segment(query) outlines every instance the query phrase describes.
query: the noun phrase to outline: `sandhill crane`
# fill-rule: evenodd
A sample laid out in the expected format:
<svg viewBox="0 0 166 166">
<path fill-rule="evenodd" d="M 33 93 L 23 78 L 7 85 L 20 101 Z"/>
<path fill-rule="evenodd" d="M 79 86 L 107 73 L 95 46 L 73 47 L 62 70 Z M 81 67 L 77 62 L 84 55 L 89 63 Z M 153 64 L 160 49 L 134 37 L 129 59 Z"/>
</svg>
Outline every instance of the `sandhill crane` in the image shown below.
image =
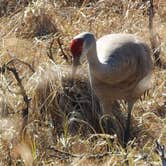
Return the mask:
<svg viewBox="0 0 166 166">
<path fill-rule="evenodd" d="M 124 137 L 124 143 L 127 143 L 130 135 L 130 129 L 131 113 L 133 106 L 135 102 L 146 90 L 150 88 L 150 81 L 152 70 L 152 62 L 149 48 L 144 42 L 139 39 L 134 35 L 130 34 L 112 34 L 106 35 L 102 37 L 96 42 L 95 36 L 89 32 L 83 32 L 74 37 L 70 45 L 70 49 L 73 57 L 72 78 L 74 78 L 76 71 L 77 67 L 80 63 L 80 57 L 86 55 L 87 57 L 89 68 L 89 77 L 91 85 L 95 93 L 99 99 L 103 107 L 103 114 L 110 114 L 111 112 L 110 108 L 113 101 L 118 100 L 125 100 L 128 104 L 128 114 L 126 123 L 126 127 Z"/>
</svg>

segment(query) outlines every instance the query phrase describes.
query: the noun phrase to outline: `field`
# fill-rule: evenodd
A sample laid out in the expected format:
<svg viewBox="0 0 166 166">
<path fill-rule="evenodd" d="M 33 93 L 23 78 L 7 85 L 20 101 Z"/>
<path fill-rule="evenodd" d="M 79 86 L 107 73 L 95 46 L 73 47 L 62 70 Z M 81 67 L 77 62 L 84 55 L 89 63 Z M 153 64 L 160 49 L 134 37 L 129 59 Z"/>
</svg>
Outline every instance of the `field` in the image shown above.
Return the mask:
<svg viewBox="0 0 166 166">
<path fill-rule="evenodd" d="M 163 0 L 154 0 L 154 10 L 153 25 L 152 29 L 149 28 L 150 2 L 145 0 L 61 0 L 25 0 L 21 1 L 11 0 L 1 0 L 0 3 L 0 166 L 16 165 L 21 166 L 44 165 L 48 166 L 55 165 L 114 165 L 119 166 L 124 165 L 135 166 L 159 166 L 166 161 L 164 151 L 161 146 L 166 144 L 166 46 L 166 2 Z M 125 127 L 124 126 L 126 118 L 126 105 L 124 101 L 116 101 L 112 107 L 112 112 L 116 118 L 110 117 L 112 122 L 110 127 L 111 133 L 106 135 L 102 121 L 102 112 L 100 104 L 96 96 L 92 93 L 88 78 L 87 62 L 84 58 L 73 87 L 72 88 L 70 80 L 71 66 L 71 54 L 69 48 L 70 43 L 73 37 L 83 31 L 89 31 L 94 33 L 97 38 L 110 33 L 131 33 L 136 35 L 143 39 L 152 48 L 152 52 L 159 53 L 160 57 L 160 64 L 156 63 L 156 58 L 152 55 L 154 65 L 153 72 L 152 86 L 148 93 L 142 97 L 137 102 L 132 113 L 132 122 L 131 137 L 126 148 L 123 147 L 122 141 Z"/>
</svg>

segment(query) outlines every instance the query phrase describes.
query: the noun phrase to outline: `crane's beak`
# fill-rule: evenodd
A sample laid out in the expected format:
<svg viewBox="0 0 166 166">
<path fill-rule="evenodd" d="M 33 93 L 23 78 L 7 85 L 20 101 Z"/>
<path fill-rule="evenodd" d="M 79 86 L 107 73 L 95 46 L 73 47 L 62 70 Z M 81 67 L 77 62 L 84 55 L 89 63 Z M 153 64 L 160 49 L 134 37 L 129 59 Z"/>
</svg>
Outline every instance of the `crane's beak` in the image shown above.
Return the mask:
<svg viewBox="0 0 166 166">
<path fill-rule="evenodd" d="M 73 86 L 75 76 L 77 69 L 77 68 L 80 64 L 80 58 L 78 55 L 77 57 L 73 57 L 72 62 L 72 73 L 71 78 L 72 84 Z"/>
</svg>

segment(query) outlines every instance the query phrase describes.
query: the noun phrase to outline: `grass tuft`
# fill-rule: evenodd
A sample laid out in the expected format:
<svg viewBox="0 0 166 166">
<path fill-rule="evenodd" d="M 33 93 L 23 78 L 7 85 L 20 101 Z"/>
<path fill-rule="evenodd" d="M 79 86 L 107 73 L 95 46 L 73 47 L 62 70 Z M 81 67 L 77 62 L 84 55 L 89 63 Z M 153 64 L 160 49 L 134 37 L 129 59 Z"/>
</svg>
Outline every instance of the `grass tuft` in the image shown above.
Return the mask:
<svg viewBox="0 0 166 166">
<path fill-rule="evenodd" d="M 39 0 L 29 1 L 24 0 L 21 5 L 13 0 L 13 4 L 8 1 L 0 1 L 0 165 L 99 165 L 161 165 L 162 160 L 161 156 L 156 153 L 155 146 L 157 139 L 162 145 L 166 145 L 166 81 L 166 70 L 163 68 L 154 67 L 152 85 L 148 95 L 136 103 L 132 118 L 131 140 L 125 149 L 122 146 L 126 116 L 125 103 L 117 100 L 112 107 L 112 115 L 108 117 L 101 117 L 102 113 L 101 107 L 97 98 L 93 93 L 88 81 L 87 62 L 83 59 L 83 64 L 79 71 L 72 89 L 70 77 L 71 69 L 71 58 L 68 46 L 73 36 L 83 31 L 90 31 L 94 33 L 97 38 L 109 33 L 132 33 L 142 37 L 150 46 L 150 41 L 148 9 L 150 3 L 139 0 L 118 1 L 112 0 L 90 0 L 68 1 Z M 164 0 L 154 0 L 154 6 L 155 12 L 154 21 L 154 28 L 161 51 L 161 62 L 165 65 L 166 36 L 165 29 L 166 21 Z M 9 65 L 17 71 L 26 94 L 29 99 L 28 111 L 29 111 L 27 123 L 24 123 L 22 115 L 26 105 L 18 82 L 10 71 L 4 70 L 5 65 L 12 61 Z M 105 134 L 105 127 L 104 122 L 107 118 L 111 121 L 109 129 L 111 134 Z M 8 9 L 11 4 L 11 10 Z"/>
</svg>

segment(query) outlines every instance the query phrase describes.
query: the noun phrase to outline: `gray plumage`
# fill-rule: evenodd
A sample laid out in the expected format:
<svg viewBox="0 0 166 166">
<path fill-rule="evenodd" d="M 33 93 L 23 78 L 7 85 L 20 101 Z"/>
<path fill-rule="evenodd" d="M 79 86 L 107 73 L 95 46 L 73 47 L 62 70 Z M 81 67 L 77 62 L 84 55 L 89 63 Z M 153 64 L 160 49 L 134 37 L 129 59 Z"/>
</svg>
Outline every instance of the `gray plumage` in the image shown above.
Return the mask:
<svg viewBox="0 0 166 166">
<path fill-rule="evenodd" d="M 110 110 L 111 104 L 114 100 L 122 99 L 128 102 L 128 117 L 126 126 L 125 137 L 125 142 L 127 142 L 129 137 L 131 113 L 132 107 L 135 102 L 144 92 L 150 88 L 150 82 L 152 70 L 152 62 L 150 54 L 150 50 L 148 46 L 144 42 L 134 35 L 130 34 L 112 34 L 104 36 L 97 41 L 92 33 L 88 32 L 84 32 L 76 36 L 74 39 L 80 39 L 80 38 L 84 40 L 83 48 L 81 56 L 86 55 L 88 60 L 90 81 L 96 95 L 98 96 L 103 107 L 104 114 L 110 114 Z"/>
</svg>

